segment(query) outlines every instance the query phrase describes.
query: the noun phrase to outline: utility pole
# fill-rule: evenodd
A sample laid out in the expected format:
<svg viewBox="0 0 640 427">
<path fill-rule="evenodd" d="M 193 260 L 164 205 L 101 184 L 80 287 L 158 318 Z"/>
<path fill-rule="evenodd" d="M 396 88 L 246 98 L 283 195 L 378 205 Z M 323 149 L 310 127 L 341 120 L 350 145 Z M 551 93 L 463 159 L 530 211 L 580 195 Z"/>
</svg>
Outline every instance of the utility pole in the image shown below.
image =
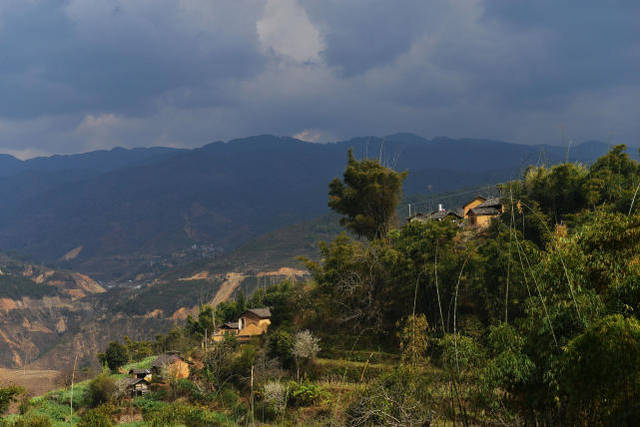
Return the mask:
<svg viewBox="0 0 640 427">
<path fill-rule="evenodd" d="M 76 366 L 77 362 L 78 355 L 76 352 L 72 373 L 71 386 L 70 407 L 70 417 L 69 422 L 71 426 L 73 423 L 73 403 L 74 383 Z"/>
</svg>

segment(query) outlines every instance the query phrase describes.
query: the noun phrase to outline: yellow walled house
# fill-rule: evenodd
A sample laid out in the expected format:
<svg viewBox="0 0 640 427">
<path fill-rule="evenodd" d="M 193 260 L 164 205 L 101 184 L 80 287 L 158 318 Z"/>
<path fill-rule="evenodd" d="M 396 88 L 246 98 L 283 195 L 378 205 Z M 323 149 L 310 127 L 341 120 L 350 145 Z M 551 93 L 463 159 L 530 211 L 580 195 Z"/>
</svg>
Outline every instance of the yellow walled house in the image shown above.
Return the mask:
<svg viewBox="0 0 640 427">
<path fill-rule="evenodd" d="M 271 323 L 271 313 L 269 308 L 258 308 L 254 309 L 249 309 L 240 315 L 238 322 L 227 322 L 220 327 L 212 339 L 217 342 L 222 341 L 225 337 L 230 335 L 237 336 L 239 341 L 247 341 L 254 336 L 259 336 L 266 333 Z"/>
<path fill-rule="evenodd" d="M 476 196 L 476 197 L 464 205 L 463 210 L 463 217 L 468 220 L 468 214 L 470 210 L 480 205 L 486 201 L 487 200 L 485 197 L 481 196 Z"/>
<path fill-rule="evenodd" d="M 261 335 L 266 333 L 271 323 L 271 313 L 269 308 L 259 308 L 255 309 L 248 309 L 241 315 L 238 322 L 239 326 L 239 337 L 247 337 Z"/>
<path fill-rule="evenodd" d="M 173 379 L 181 379 L 188 378 L 190 373 L 190 362 L 188 362 L 178 355 L 176 354 L 167 353 L 161 355 L 151 363 L 151 371 L 154 376 L 160 379 L 164 379 L 166 377 Z"/>
<path fill-rule="evenodd" d="M 481 196 L 478 196 L 464 206 L 464 217 L 470 225 L 482 229 L 486 229 L 491 223 L 492 219 L 500 215 L 503 211 L 503 205 L 499 198 L 491 198 L 487 199 Z"/>
</svg>

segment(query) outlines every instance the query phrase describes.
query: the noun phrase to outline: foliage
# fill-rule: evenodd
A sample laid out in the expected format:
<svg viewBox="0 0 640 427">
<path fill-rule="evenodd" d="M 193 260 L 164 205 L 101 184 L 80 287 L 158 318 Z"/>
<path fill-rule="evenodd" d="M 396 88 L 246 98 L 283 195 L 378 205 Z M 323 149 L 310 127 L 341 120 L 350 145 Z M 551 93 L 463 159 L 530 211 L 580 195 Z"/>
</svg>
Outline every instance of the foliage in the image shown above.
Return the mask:
<svg viewBox="0 0 640 427">
<path fill-rule="evenodd" d="M 98 355 L 98 358 L 101 364 L 106 364 L 111 371 L 115 372 L 120 367 L 124 365 L 129 361 L 129 357 L 127 349 L 128 348 L 116 341 L 111 341 L 108 346 L 105 352 Z"/>
<path fill-rule="evenodd" d="M 584 422 L 593 425 L 632 425 L 640 416 L 640 406 L 637 402 L 640 395 L 640 322 L 633 318 L 624 318 L 620 315 L 610 315 L 599 320 L 582 333 L 570 341 L 563 359 L 564 366 L 561 378 L 561 392 L 566 400 L 568 423 Z"/>
<path fill-rule="evenodd" d="M 399 321 L 397 326 L 402 328 L 399 334 L 400 346 L 402 353 L 402 363 L 408 363 L 414 367 L 419 364 L 425 364 L 428 360 L 428 350 L 429 342 L 428 331 L 429 327 L 424 314 L 408 316 L 405 320 L 403 326 Z"/>
<path fill-rule="evenodd" d="M 310 406 L 315 404 L 328 395 L 326 393 L 321 386 L 310 383 L 299 383 L 294 381 L 290 381 L 287 387 L 289 397 L 288 401 L 291 406 L 298 407 Z"/>
<path fill-rule="evenodd" d="M 292 350 L 292 353 L 296 358 L 309 360 L 313 360 L 316 356 L 320 349 L 319 343 L 319 339 L 313 336 L 309 330 L 304 330 L 295 334 Z"/>
<path fill-rule="evenodd" d="M 5 424 L 7 427 L 51 427 L 52 423 L 48 417 L 44 415 L 31 415 L 27 416 L 23 416 L 19 417 L 12 421 Z"/>
<path fill-rule="evenodd" d="M 101 374 L 90 381 L 84 393 L 83 399 L 85 405 L 93 408 L 111 401 L 116 395 L 118 388 L 113 378 L 105 374 Z"/>
<path fill-rule="evenodd" d="M 262 399 L 271 411 L 277 416 L 282 415 L 286 408 L 288 396 L 288 387 L 279 381 L 270 381 L 265 383 L 262 389 Z"/>
<path fill-rule="evenodd" d="M 347 166 L 344 173 L 344 182 L 337 178 L 332 181 L 329 186 L 329 207 L 344 216 L 340 223 L 358 235 L 372 240 L 386 236 L 395 215 L 396 208 L 400 200 L 402 183 L 408 172 L 399 173 L 383 166 L 379 161 L 369 159 L 359 160 L 355 159 L 352 148 L 348 153 Z"/>
<path fill-rule="evenodd" d="M 437 417 L 445 423 L 476 425 L 631 425 L 640 415 L 636 402 L 640 399 L 640 211 L 631 205 L 640 177 L 638 163 L 629 159 L 622 147 L 617 147 L 590 167 L 570 164 L 529 168 L 520 179 L 501 185 L 504 213 L 485 230 L 474 230 L 449 220 L 412 222 L 392 230 L 355 209 L 385 184 L 391 173 L 380 166 L 350 158 L 344 181 L 332 182 L 331 195 L 343 211 L 345 224 L 368 240 L 353 239 L 344 234 L 320 246 L 322 258 L 318 261 L 304 260 L 314 280 L 300 285 L 290 281 L 259 289 L 247 299 L 243 293 L 216 308 L 202 307 L 199 313 L 152 344 L 156 348 L 181 348 L 196 361 L 190 378 L 174 382 L 166 396 L 148 396 L 134 401 L 148 424 L 209 425 L 225 418 L 204 408 L 222 408 L 240 424 L 250 423 L 255 415 L 264 421 L 302 423 L 320 420 L 332 406 L 330 424 L 375 425 L 427 424 Z M 274 316 L 266 337 L 241 344 L 233 338 L 204 347 L 200 345 L 208 328 L 235 319 L 247 307 L 270 307 Z M 127 341 L 126 350 L 132 359 L 146 353 L 148 344 Z"/>
<path fill-rule="evenodd" d="M 294 337 L 291 352 L 295 359 L 297 368 L 297 378 L 300 379 L 300 374 L 301 368 L 304 372 L 312 364 L 317 355 L 320 350 L 319 339 L 313 336 L 309 330 L 304 330 L 297 333 Z"/>
<path fill-rule="evenodd" d="M 112 427 L 114 424 L 112 419 L 113 407 L 109 405 L 102 405 L 95 408 L 85 411 L 80 420 L 78 424 L 77 423 L 78 427 Z"/>
<path fill-rule="evenodd" d="M 268 352 L 269 356 L 278 359 L 282 365 L 286 368 L 293 366 L 294 361 L 292 351 L 294 338 L 292 333 L 282 329 L 278 329 L 278 330 L 269 334 L 268 347 Z"/>
<path fill-rule="evenodd" d="M 0 298 L 9 298 L 19 300 L 26 296 L 35 299 L 40 299 L 47 296 L 53 296 L 59 294 L 59 290 L 56 286 L 51 286 L 45 283 L 37 283 L 28 278 L 16 275 L 0 275 Z"/>
<path fill-rule="evenodd" d="M 212 345 L 203 360 L 204 366 L 201 372 L 202 376 L 211 387 L 211 391 L 218 389 L 222 389 L 233 379 L 234 375 L 232 368 L 233 356 L 237 343 L 226 339 Z"/>
<path fill-rule="evenodd" d="M 0 414 L 5 413 L 9 407 L 11 403 L 17 401 L 19 395 L 25 392 L 25 388 L 15 385 L 11 385 L 0 388 Z"/>
<path fill-rule="evenodd" d="M 152 355 L 154 350 L 152 341 L 133 341 L 127 336 L 124 337 L 125 345 L 127 349 L 128 359 L 132 361 L 140 361 Z"/>
<path fill-rule="evenodd" d="M 210 411 L 206 409 L 178 403 L 169 404 L 163 405 L 154 410 L 143 413 L 144 421 L 151 426 L 163 426 L 183 424 L 188 427 L 204 427 L 221 425 L 225 425 L 230 422 L 226 417 L 219 413 Z"/>
<path fill-rule="evenodd" d="M 400 365 L 393 371 L 366 387 L 348 409 L 347 414 L 348 425 L 430 425 L 434 403 L 429 388 L 429 383 L 426 375 L 418 375 L 413 371 Z"/>
</svg>

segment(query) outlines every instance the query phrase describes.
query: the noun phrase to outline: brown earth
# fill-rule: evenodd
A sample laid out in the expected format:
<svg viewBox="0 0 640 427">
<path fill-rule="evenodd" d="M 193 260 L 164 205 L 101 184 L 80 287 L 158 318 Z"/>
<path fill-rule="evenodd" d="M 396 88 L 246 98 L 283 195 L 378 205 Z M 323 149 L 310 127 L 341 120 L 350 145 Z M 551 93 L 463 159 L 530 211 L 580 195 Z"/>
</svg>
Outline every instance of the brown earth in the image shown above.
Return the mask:
<svg viewBox="0 0 640 427">
<path fill-rule="evenodd" d="M 56 388 L 55 380 L 59 373 L 58 371 L 52 370 L 20 370 L 0 368 L 0 384 L 4 385 L 9 384 L 15 384 L 24 387 L 31 395 L 38 396 Z"/>
<path fill-rule="evenodd" d="M 279 276 L 294 277 L 298 276 L 302 277 L 308 274 L 308 271 L 302 270 L 287 267 L 283 267 L 275 271 L 263 272 L 258 273 L 256 277 L 275 276 Z"/>
<path fill-rule="evenodd" d="M 218 290 L 211 304 L 214 308 L 220 303 L 229 299 L 233 293 L 238 287 L 242 281 L 246 276 L 241 273 L 228 273 L 225 280 Z"/>
</svg>

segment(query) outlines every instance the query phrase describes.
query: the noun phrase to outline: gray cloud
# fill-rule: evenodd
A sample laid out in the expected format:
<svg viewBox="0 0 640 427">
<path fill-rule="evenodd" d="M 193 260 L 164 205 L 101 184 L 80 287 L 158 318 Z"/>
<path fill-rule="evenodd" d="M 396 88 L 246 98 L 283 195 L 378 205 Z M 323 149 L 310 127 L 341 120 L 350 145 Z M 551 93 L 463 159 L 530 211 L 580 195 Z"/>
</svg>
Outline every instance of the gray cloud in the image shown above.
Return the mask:
<svg viewBox="0 0 640 427">
<path fill-rule="evenodd" d="M 640 11 L 638 2 L 477 0 L 463 1 L 303 0 L 94 0 L 50 0 L 36 1 L 6 0 L 0 4 L 0 150 L 26 156 L 36 153 L 73 152 L 120 145 L 129 146 L 161 145 L 196 146 L 210 141 L 263 133 L 298 135 L 315 140 L 329 140 L 358 135 L 411 131 L 427 136 L 443 135 L 508 139 L 523 143 L 558 142 L 562 123 L 575 140 L 600 138 L 636 144 L 640 133 L 636 101 L 640 95 L 640 35 L 636 29 Z"/>
</svg>

